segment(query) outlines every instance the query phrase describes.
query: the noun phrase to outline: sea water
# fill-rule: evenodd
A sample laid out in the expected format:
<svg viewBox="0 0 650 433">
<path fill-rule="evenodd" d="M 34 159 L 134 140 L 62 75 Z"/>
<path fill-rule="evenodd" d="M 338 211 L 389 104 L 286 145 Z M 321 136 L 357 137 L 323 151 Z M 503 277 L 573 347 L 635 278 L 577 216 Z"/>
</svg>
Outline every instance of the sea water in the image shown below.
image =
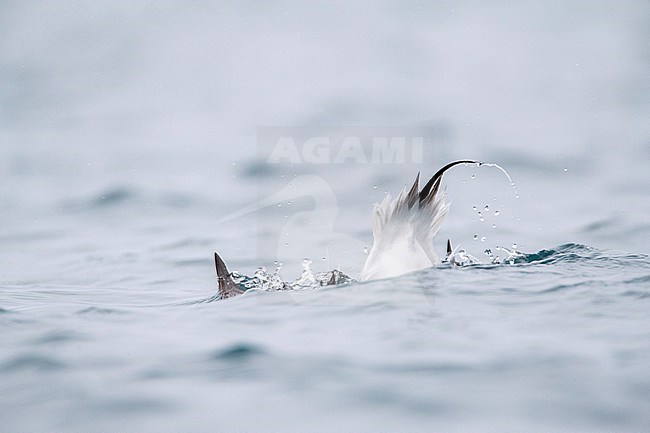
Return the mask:
<svg viewBox="0 0 650 433">
<path fill-rule="evenodd" d="M 267 292 L 256 290 L 228 300 L 207 302 L 181 289 L 174 295 L 157 283 L 103 286 L 30 283 L 3 286 L 1 318 L 2 344 L 3 431 L 292 431 L 584 431 L 643 431 L 648 422 L 650 331 L 648 315 L 650 264 L 648 256 L 600 250 L 579 244 L 568 244 L 526 255 L 513 265 L 480 265 L 461 268 L 445 265 L 390 280 L 322 287 L 316 290 Z"/>
<path fill-rule="evenodd" d="M 0 432 L 504 432 L 646 432 L 650 425 L 650 180 L 647 4 L 642 2 L 530 2 L 508 5 L 393 2 L 297 3 L 51 2 L 5 1 L 0 10 Z M 489 161 L 504 167 L 516 182 L 519 199 L 498 170 L 459 165 L 442 178 L 452 208 L 434 243 L 443 258 L 447 239 L 484 263 L 460 267 L 445 264 L 394 279 L 295 290 L 259 291 L 218 302 L 213 251 L 244 279 L 264 266 L 270 282 L 279 263 L 282 281 L 299 281 L 306 257 L 315 276 L 336 269 L 356 279 L 372 242 L 371 216 L 373 204 L 411 184 L 419 171 L 423 181 L 446 163 L 458 159 Z M 426 139 L 421 162 L 407 164 L 305 163 L 290 167 L 267 164 L 258 133 L 264 125 L 339 125 L 353 135 L 357 126 L 400 126 Z M 253 208 L 279 190 L 282 202 Z"/>
</svg>

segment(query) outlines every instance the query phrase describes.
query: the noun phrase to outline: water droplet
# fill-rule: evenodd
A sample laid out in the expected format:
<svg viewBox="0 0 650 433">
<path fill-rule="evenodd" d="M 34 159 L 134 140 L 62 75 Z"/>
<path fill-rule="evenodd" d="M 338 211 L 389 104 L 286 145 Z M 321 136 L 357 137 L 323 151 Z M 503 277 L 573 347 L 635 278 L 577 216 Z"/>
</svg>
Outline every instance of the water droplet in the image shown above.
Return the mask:
<svg viewBox="0 0 650 433">
<path fill-rule="evenodd" d="M 322 260 L 325 261 L 328 259 L 326 257 L 322 257 Z"/>
<path fill-rule="evenodd" d="M 471 176 L 471 179 L 475 179 L 475 175 L 473 173 Z"/>
<path fill-rule="evenodd" d="M 564 168 L 563 171 L 566 172 L 568 171 L 568 168 Z"/>
<path fill-rule="evenodd" d="M 478 236 L 476 233 L 473 237 L 474 240 L 478 240 Z"/>
<path fill-rule="evenodd" d="M 378 187 L 379 186 L 375 185 L 374 184 L 373 189 L 377 189 Z"/>
<path fill-rule="evenodd" d="M 278 207 L 282 207 L 282 204 L 280 203 L 279 202 Z"/>
<path fill-rule="evenodd" d="M 481 239 L 481 242 L 485 242 L 486 238 L 484 235 Z"/>
<path fill-rule="evenodd" d="M 291 201 L 287 201 L 287 205 L 291 205 Z"/>
<path fill-rule="evenodd" d="M 363 250 L 364 254 L 368 254 L 368 248 L 366 245 Z"/>
<path fill-rule="evenodd" d="M 499 210 L 495 210 L 494 213 L 495 216 L 499 216 L 500 212 Z"/>
<path fill-rule="evenodd" d="M 484 254 L 490 257 L 492 256 L 492 252 L 490 248 L 486 248 L 488 249 L 485 249 Z"/>
<path fill-rule="evenodd" d="M 492 224 L 492 228 L 496 228 L 496 224 Z"/>
<path fill-rule="evenodd" d="M 517 244 L 515 243 L 512 244 L 512 249 L 515 250 L 516 250 L 517 246 Z"/>
<path fill-rule="evenodd" d="M 485 212 L 489 211 L 489 205 L 486 204 L 484 208 L 484 211 L 487 211 Z"/>
<path fill-rule="evenodd" d="M 519 193 L 516 193 L 515 198 L 518 199 L 519 197 Z"/>
<path fill-rule="evenodd" d="M 478 210 L 477 206 L 474 205 L 472 208 L 475 212 L 476 211 Z"/>
<path fill-rule="evenodd" d="M 289 243 L 288 242 L 284 244 L 285 247 L 289 247 Z"/>
</svg>

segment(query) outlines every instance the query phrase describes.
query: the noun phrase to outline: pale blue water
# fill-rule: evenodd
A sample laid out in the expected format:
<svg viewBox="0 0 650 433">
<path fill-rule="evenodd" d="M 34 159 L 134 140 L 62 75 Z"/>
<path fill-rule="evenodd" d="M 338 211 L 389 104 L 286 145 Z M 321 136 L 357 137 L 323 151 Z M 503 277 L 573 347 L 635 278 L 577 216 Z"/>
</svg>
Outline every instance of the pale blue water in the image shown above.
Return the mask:
<svg viewBox="0 0 650 433">
<path fill-rule="evenodd" d="M 257 4 L 251 3 L 41 2 L 0 2 L 0 431 L 239 432 L 416 432 L 646 432 L 650 427 L 650 131 L 649 4 L 642 2 L 530 2 L 513 4 L 392 2 Z M 218 250 L 230 268 L 252 276 L 256 268 L 283 261 L 282 277 L 291 281 L 300 274 L 300 260 L 309 255 L 317 272 L 336 267 L 356 277 L 372 240 L 370 217 L 373 203 L 411 183 L 419 170 L 426 178 L 448 161 L 463 158 L 495 162 L 506 168 L 516 182 L 519 199 L 498 169 L 459 167 L 444 176 L 452 209 L 435 244 L 441 254 L 447 237 L 487 262 L 484 250 L 515 244 L 526 256 L 514 264 L 450 268 L 445 265 L 395 279 L 288 293 L 251 293 L 224 301 L 207 302 L 217 291 L 211 254 Z M 346 163 L 275 165 L 266 163 L 264 127 L 290 128 L 286 125 L 364 135 L 364 128 L 394 128 L 427 138 L 422 162 L 402 164 Z M 270 195 L 282 200 L 228 220 L 223 218 Z"/>
</svg>

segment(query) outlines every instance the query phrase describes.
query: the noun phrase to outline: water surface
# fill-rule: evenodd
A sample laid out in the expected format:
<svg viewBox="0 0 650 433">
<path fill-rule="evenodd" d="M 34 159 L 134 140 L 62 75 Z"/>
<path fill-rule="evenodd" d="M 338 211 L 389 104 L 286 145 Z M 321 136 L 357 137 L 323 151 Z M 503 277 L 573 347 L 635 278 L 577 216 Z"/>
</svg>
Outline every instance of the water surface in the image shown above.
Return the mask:
<svg viewBox="0 0 650 433">
<path fill-rule="evenodd" d="M 0 431 L 9 433 L 41 431 L 199 432 L 410 431 L 642 432 L 650 425 L 650 326 L 649 119 L 648 4 L 641 2 L 529 2 L 513 5 L 435 2 L 282 3 L 60 2 L 4 1 L 0 9 Z M 395 279 L 288 293 L 250 293 L 222 302 L 206 302 L 217 292 L 212 256 L 218 250 L 230 268 L 249 275 L 281 259 L 284 279 L 295 280 L 307 255 L 317 272 L 337 268 L 356 278 L 372 240 L 370 217 L 373 203 L 411 183 L 419 170 L 427 178 L 448 161 L 466 158 L 494 162 L 506 168 L 517 185 L 518 199 L 499 170 L 459 166 L 444 176 L 452 209 L 435 242 L 441 256 L 447 237 L 486 262 L 485 250 L 514 244 L 528 256 L 513 264 L 451 268 L 444 265 Z M 422 162 L 406 164 L 297 164 L 291 167 L 266 164 L 262 128 L 295 126 L 340 133 L 368 128 L 401 128 L 426 139 Z M 221 219 L 286 188 L 303 192 L 223 223 Z"/>
</svg>

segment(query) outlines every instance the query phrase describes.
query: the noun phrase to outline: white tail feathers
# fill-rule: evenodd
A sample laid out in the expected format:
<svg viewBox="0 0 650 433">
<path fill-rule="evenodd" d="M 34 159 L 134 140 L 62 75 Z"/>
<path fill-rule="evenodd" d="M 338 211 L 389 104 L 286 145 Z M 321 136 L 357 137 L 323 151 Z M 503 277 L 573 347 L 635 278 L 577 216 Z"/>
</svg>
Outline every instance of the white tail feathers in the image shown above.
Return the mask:
<svg viewBox="0 0 650 433">
<path fill-rule="evenodd" d="M 439 181 L 421 200 L 418 193 L 419 185 L 419 174 L 411 190 L 404 189 L 394 201 L 389 194 L 385 197 L 383 201 L 375 206 L 373 214 L 373 245 L 359 278 L 363 280 L 386 278 L 430 267 L 439 262 L 438 256 L 433 247 L 433 240 L 449 210 L 449 206 L 445 204 L 445 193 L 439 191 Z"/>
<path fill-rule="evenodd" d="M 404 189 L 395 200 L 391 200 L 391 196 L 387 195 L 382 202 L 376 205 L 373 214 L 373 246 L 358 279 L 363 281 L 372 279 L 387 278 L 427 268 L 439 263 L 439 259 L 433 247 L 433 240 L 449 210 L 449 205 L 445 203 L 445 193 L 440 191 L 441 178 L 445 171 L 459 164 L 483 164 L 473 160 L 459 160 L 447 164 L 436 172 L 419 192 L 419 174 L 410 190 Z"/>
</svg>

